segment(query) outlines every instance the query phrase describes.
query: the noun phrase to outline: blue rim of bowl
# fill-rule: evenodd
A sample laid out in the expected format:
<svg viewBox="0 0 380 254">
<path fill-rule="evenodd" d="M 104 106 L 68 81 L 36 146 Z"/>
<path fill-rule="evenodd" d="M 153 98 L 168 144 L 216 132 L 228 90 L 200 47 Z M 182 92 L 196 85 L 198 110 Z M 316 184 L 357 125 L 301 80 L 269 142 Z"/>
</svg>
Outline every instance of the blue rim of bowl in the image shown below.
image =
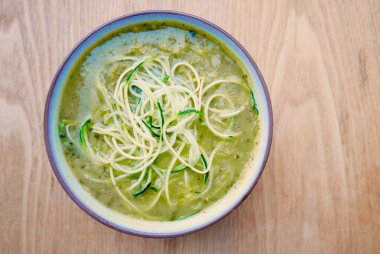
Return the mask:
<svg viewBox="0 0 380 254">
<path fill-rule="evenodd" d="M 267 87 L 263 77 L 257 65 L 248 52 L 237 40 L 224 30 L 218 26 L 204 19 L 194 15 L 182 12 L 167 10 L 152 10 L 148 11 L 135 12 L 118 17 L 103 24 L 94 29 L 78 42 L 67 55 L 57 71 L 52 81 L 47 97 L 45 105 L 43 125 L 44 129 L 44 138 L 47 155 L 55 175 L 61 185 L 70 198 L 84 211 L 93 218 L 106 226 L 121 232 L 137 236 L 156 238 L 160 238 L 177 237 L 187 235 L 199 231 L 216 223 L 228 215 L 233 211 L 246 199 L 258 182 L 264 170 L 269 154 L 271 148 L 273 132 L 273 115 L 271 101 Z M 172 234 L 155 234 L 138 232 L 133 230 L 124 228 L 98 215 L 90 209 L 81 201 L 75 195 L 64 180 L 53 157 L 52 148 L 50 144 L 50 138 L 48 132 L 48 121 L 52 96 L 52 94 L 56 86 L 58 77 L 60 76 L 62 70 L 70 58 L 76 51 L 82 43 L 83 43 L 99 30 L 104 27 L 121 20 L 130 18 L 136 16 L 145 15 L 147 14 L 165 14 L 183 16 L 203 23 L 219 31 L 232 41 L 245 55 L 256 72 L 263 88 L 268 111 L 268 116 L 269 126 L 267 144 L 263 160 L 259 169 L 259 173 L 250 188 L 244 194 L 239 202 L 233 207 L 217 217 L 194 229 Z"/>
</svg>

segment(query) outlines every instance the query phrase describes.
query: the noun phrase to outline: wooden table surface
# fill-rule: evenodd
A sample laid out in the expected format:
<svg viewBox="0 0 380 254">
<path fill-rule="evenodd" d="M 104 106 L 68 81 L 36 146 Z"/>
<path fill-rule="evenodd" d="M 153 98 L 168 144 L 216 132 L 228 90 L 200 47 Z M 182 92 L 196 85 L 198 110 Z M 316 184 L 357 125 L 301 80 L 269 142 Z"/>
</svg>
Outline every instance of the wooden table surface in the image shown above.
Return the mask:
<svg viewBox="0 0 380 254">
<path fill-rule="evenodd" d="M 0 178 L 0 253 L 236 253 L 380 253 L 380 0 L 312 0 L 267 1 L 245 0 L 212 0 L 46 1 L 41 0 L 27 1 L 0 0 L 0 163 L 2 172 Z M 244 45 L 256 61 L 267 83 L 272 100 L 274 113 L 274 138 L 268 164 L 258 185 L 243 204 L 229 216 L 211 227 L 197 233 L 174 239 L 146 239 L 119 233 L 100 224 L 81 211 L 64 192 L 53 174 L 45 152 L 42 124 L 45 100 L 53 75 L 69 50 L 87 33 L 104 22 L 124 14 L 147 9 L 170 9 L 188 12 L 205 18 L 227 30 Z"/>
</svg>

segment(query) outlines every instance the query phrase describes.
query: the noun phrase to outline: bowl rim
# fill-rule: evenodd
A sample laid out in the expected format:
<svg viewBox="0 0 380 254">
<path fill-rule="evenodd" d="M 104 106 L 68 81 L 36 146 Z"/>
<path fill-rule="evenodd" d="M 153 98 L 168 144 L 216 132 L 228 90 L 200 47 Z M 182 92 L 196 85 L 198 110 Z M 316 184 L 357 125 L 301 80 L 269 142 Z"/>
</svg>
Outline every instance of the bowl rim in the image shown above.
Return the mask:
<svg viewBox="0 0 380 254">
<path fill-rule="evenodd" d="M 266 83 L 257 65 L 246 49 L 231 35 L 223 29 L 209 21 L 195 15 L 183 12 L 170 10 L 148 10 L 129 13 L 110 20 L 93 29 L 80 40 L 74 46 L 65 57 L 55 74 L 50 86 L 47 96 L 45 104 L 43 123 L 44 138 L 45 146 L 49 161 L 55 175 L 63 189 L 72 200 L 78 207 L 97 221 L 108 227 L 120 232 L 142 237 L 157 238 L 164 238 L 184 236 L 204 229 L 218 222 L 234 211 L 248 196 L 252 191 L 261 177 L 268 159 L 272 143 L 273 133 L 273 114 L 271 101 Z M 259 172 L 255 180 L 237 203 L 233 207 L 221 214 L 216 219 L 208 221 L 198 227 L 191 230 L 185 230 L 181 232 L 168 234 L 163 233 L 157 234 L 151 234 L 147 232 L 137 232 L 131 229 L 127 229 L 111 222 L 95 213 L 75 195 L 61 175 L 53 155 L 48 128 L 49 116 L 51 102 L 53 92 L 57 84 L 57 80 L 68 61 L 83 43 L 98 31 L 104 27 L 121 20 L 127 19 L 136 16 L 145 15 L 148 14 L 165 14 L 182 16 L 188 18 L 199 21 L 217 30 L 223 34 L 235 44 L 243 53 L 248 59 L 253 68 L 257 74 L 264 92 L 265 100 L 268 112 L 268 135 L 267 144 L 262 161 L 259 168 Z"/>
</svg>

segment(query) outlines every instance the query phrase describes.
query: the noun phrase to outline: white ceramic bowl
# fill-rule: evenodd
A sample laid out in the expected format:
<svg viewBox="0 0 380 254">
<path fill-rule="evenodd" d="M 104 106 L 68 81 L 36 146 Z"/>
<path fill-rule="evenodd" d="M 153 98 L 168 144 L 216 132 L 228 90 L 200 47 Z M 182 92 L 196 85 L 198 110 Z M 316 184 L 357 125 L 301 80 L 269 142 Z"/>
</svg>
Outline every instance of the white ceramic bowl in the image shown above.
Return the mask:
<svg viewBox="0 0 380 254">
<path fill-rule="evenodd" d="M 136 235 L 150 237 L 173 237 L 188 234 L 202 229 L 220 220 L 232 211 L 246 198 L 258 181 L 264 169 L 270 150 L 273 125 L 271 103 L 265 83 L 259 69 L 246 50 L 233 37 L 217 26 L 203 19 L 188 14 L 170 11 L 146 11 L 122 16 L 103 25 L 93 31 L 80 41 L 68 55 L 54 77 L 47 99 L 45 108 L 44 125 L 45 144 L 50 162 L 57 178 L 66 192 L 81 209 L 100 222 L 110 227 L 120 231 Z M 257 148 L 253 151 L 252 158 L 247 164 L 238 180 L 225 196 L 201 212 L 182 220 L 158 222 L 139 219 L 121 214 L 105 207 L 88 193 L 80 184 L 74 176 L 65 159 L 56 127 L 64 87 L 71 69 L 78 59 L 86 49 L 101 38 L 119 28 L 143 22 L 156 21 L 162 21 L 173 20 L 193 26 L 212 35 L 227 46 L 236 56 L 241 68 L 245 69 L 249 76 L 259 109 L 259 115 L 261 126 Z"/>
</svg>

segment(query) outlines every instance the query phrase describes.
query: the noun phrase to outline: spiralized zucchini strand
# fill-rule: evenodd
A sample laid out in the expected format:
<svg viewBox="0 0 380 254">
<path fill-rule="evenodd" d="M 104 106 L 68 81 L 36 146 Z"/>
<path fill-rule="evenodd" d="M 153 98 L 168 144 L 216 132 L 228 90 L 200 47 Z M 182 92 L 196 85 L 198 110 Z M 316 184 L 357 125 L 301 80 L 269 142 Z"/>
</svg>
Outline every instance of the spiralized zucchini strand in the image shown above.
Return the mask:
<svg viewBox="0 0 380 254">
<path fill-rule="evenodd" d="M 176 203 L 170 196 L 170 187 L 169 180 L 174 175 L 183 174 L 186 190 L 190 191 L 191 181 L 190 173 L 203 175 L 205 189 L 198 198 L 208 192 L 214 180 L 212 163 L 223 142 L 219 142 L 209 155 L 200 146 L 197 137 L 197 123 L 206 126 L 216 136 L 222 139 L 231 138 L 241 133 L 232 130 L 232 126 L 224 125 L 224 119 L 236 117 L 250 104 L 258 115 L 258 107 L 252 91 L 249 87 L 235 80 L 221 79 L 205 85 L 205 78 L 200 76 L 196 68 L 190 63 L 182 61 L 172 65 L 167 56 L 158 55 L 140 58 L 120 56 L 115 58 L 107 64 L 118 62 L 128 65 L 121 73 L 114 84 L 107 84 L 107 80 L 98 73 L 96 86 L 100 93 L 104 103 L 97 113 L 86 120 L 80 129 L 80 140 L 82 147 L 94 162 L 109 168 L 110 179 L 117 192 L 129 207 L 142 214 L 156 205 L 163 193 L 168 204 L 173 207 Z M 235 106 L 228 92 L 222 93 L 220 89 L 213 93 L 211 91 L 218 86 L 229 85 L 240 86 L 248 93 L 250 101 Z M 140 209 L 134 200 L 148 192 L 158 193 L 148 205 Z M 155 165 L 157 157 L 164 153 L 170 153 L 171 161 L 166 169 L 162 169 Z M 221 100 L 225 101 L 222 109 L 211 103 L 215 100 Z M 159 179 L 163 182 L 158 186 L 154 185 L 154 179 Z M 128 186 L 119 187 L 127 182 Z M 222 131 L 220 126 L 228 128 Z M 212 124 L 219 123 L 219 128 Z"/>
</svg>

